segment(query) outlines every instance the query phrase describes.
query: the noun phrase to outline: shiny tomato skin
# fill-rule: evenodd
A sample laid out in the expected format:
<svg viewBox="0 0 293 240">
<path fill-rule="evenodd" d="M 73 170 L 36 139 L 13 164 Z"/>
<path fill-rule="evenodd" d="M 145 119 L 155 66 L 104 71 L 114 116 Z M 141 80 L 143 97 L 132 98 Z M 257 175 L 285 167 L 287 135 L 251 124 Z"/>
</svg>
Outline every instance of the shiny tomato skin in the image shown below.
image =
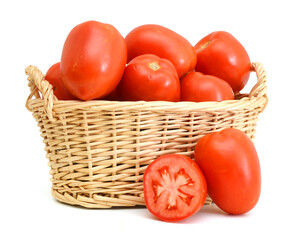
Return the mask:
<svg viewBox="0 0 293 240">
<path fill-rule="evenodd" d="M 183 37 L 175 32 L 165 27 L 159 25 L 151 24 L 147 24 L 145 25 L 139 26 L 132 30 L 125 38 L 127 46 L 128 54 L 128 62 L 134 58 L 140 55 L 147 54 L 153 54 L 163 58 L 167 59 L 173 63 L 178 73 L 179 77 L 181 77 L 188 72 L 194 69 L 196 62 L 197 58 L 193 47 L 188 40 Z"/>
<path fill-rule="evenodd" d="M 145 202 L 148 209 L 153 215 L 162 220 L 167 221 L 177 221 L 185 219 L 199 211 L 204 204 L 207 194 L 207 185 L 204 176 L 196 163 L 186 156 L 177 154 L 168 154 L 160 157 L 153 161 L 147 168 L 144 174 L 143 181 Z"/>
<path fill-rule="evenodd" d="M 245 213 L 253 209 L 257 203 L 260 196 L 261 188 L 261 173 L 259 159 L 253 143 L 245 133 L 237 129 L 229 128 L 218 132 L 209 134 L 200 139 L 195 148 L 195 161 L 201 169 L 206 179 L 208 188 L 208 193 L 217 206 L 227 213 L 236 215 Z"/>
<path fill-rule="evenodd" d="M 123 76 L 117 89 L 119 98 L 124 101 L 171 101 L 175 102 L 180 101 L 180 81 L 177 73 L 175 68 L 171 62 L 167 59 L 163 59 L 155 55 L 149 54 L 145 54 L 137 57 L 130 61 L 126 68 Z"/>
<path fill-rule="evenodd" d="M 205 75 L 201 73 L 197 72 L 190 72 L 185 76 L 181 82 L 181 101 L 191 101 L 196 102 L 211 101 L 215 101 L 234 100 L 234 94 L 233 90 L 229 84 L 225 81 L 217 77 L 209 75 Z"/>
<path fill-rule="evenodd" d="M 124 71 L 127 59 L 127 52 L 125 40 L 118 31 L 118 30 L 111 25 L 102 23 L 95 21 L 89 21 L 80 24 L 73 28 L 67 37 L 63 48 L 61 60 L 61 72 L 62 80 L 69 91 L 75 96 L 83 100 L 88 100 L 101 98 L 111 93 L 119 83 Z"/>
<path fill-rule="evenodd" d="M 241 44 L 234 36 L 227 32 L 223 31 L 218 31 L 210 34 L 205 37 L 198 42 L 194 47 L 196 51 L 197 56 L 197 60 L 196 71 L 202 72 L 204 74 L 213 75 L 218 77 L 228 82 L 231 86 L 235 93 L 236 93 L 243 89 L 247 82 L 250 76 L 251 64 L 249 56 L 246 50 Z"/>
<path fill-rule="evenodd" d="M 59 100 L 77 100 L 77 98 L 72 95 L 67 89 L 64 85 L 61 78 L 60 67 L 60 62 L 53 64 L 48 70 L 44 78 L 52 85 L 54 94 L 58 99 Z"/>
</svg>

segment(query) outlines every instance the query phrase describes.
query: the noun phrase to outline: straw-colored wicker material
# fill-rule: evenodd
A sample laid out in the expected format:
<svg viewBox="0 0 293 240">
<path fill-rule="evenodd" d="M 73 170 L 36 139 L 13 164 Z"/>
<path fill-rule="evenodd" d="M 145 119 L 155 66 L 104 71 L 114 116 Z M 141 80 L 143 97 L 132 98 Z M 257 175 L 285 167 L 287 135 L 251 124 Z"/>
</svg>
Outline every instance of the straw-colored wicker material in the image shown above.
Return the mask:
<svg viewBox="0 0 293 240">
<path fill-rule="evenodd" d="M 266 88 L 266 74 L 261 64 L 253 62 L 251 70 L 256 72 L 258 81 L 249 94 L 238 95 L 238 100 L 233 100 L 218 102 L 204 102 L 200 103 L 186 102 L 131 102 L 104 101 L 100 100 L 90 101 L 60 101 L 54 96 L 51 85 L 45 80 L 43 75 L 37 67 L 30 66 L 26 68 L 31 93 L 26 102 L 26 107 L 31 111 L 38 124 L 44 141 L 52 177 L 52 194 L 58 201 L 90 208 L 108 208 L 114 206 L 124 206 L 145 205 L 142 180 L 143 174 L 149 163 L 162 154 L 179 153 L 193 158 L 193 150 L 198 140 L 203 136 L 209 133 L 231 127 L 244 131 L 253 140 L 258 116 L 264 109 L 267 103 Z M 211 201 L 208 197 L 206 204 Z"/>
</svg>

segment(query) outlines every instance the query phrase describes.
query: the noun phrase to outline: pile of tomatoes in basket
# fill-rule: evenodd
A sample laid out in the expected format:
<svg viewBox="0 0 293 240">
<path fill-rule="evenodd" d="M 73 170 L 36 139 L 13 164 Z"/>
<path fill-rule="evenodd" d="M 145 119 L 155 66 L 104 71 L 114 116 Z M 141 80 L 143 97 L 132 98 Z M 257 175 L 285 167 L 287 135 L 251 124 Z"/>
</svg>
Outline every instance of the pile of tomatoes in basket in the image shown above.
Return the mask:
<svg viewBox="0 0 293 240">
<path fill-rule="evenodd" d="M 142 25 L 132 30 L 125 38 L 111 25 L 93 21 L 89 21 L 80 24 L 73 28 L 65 41 L 60 62 L 53 65 L 48 71 L 45 77 L 52 85 L 56 97 L 60 100 L 105 100 L 128 101 L 191 101 L 195 102 L 233 100 L 235 95 L 245 86 L 249 78 L 251 67 L 250 59 L 245 49 L 231 34 L 222 31 L 209 34 L 193 46 L 183 37 L 171 30 L 158 25 Z M 143 180 L 145 203 L 150 212 L 157 217 L 166 221 L 175 221 L 187 218 L 200 210 L 204 203 L 208 194 L 219 208 L 230 214 L 242 214 L 251 210 L 257 203 L 260 195 L 261 183 L 261 176 L 259 160 L 256 150 L 252 142 L 244 132 L 231 128 L 203 136 L 196 145 L 194 152 L 194 161 L 186 156 L 175 154 L 164 155 L 153 161 L 146 169 Z"/>
<path fill-rule="evenodd" d="M 251 63 L 248 55 L 242 44 L 228 32 L 220 31 L 209 34 L 193 46 L 187 39 L 173 31 L 162 26 L 151 24 L 139 26 L 128 33 L 124 38 L 116 28 L 111 25 L 95 21 L 88 21 L 75 26 L 68 35 L 65 41 L 60 62 L 53 65 L 48 71 L 45 77 L 52 85 L 56 97 L 60 100 L 94 100 L 98 99 L 105 100 L 130 101 L 191 101 L 195 102 L 233 100 L 234 94 L 239 92 L 245 85 L 249 79 Z"/>
</svg>

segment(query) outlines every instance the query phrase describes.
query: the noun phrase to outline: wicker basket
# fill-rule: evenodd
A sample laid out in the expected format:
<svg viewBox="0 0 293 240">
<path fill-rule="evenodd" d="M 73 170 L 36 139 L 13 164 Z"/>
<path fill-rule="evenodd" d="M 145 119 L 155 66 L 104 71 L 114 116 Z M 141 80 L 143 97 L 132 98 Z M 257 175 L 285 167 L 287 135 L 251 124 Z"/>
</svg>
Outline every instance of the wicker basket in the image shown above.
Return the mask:
<svg viewBox="0 0 293 240">
<path fill-rule="evenodd" d="M 32 112 L 39 126 L 49 161 L 50 171 L 52 178 L 52 194 L 58 201 L 90 208 L 109 208 L 115 206 L 126 206 L 145 205 L 142 180 L 143 174 L 149 163 L 159 156 L 165 154 L 178 153 L 193 157 L 193 150 L 198 140 L 203 136 L 209 133 L 231 127 L 242 130 L 253 140 L 258 116 L 264 109 L 268 100 L 266 94 L 266 74 L 261 64 L 253 62 L 251 70 L 256 72 L 258 81 L 249 94 L 238 95 L 236 100 L 217 102 L 204 102 L 200 103 L 188 102 L 122 102 L 97 100 L 93 101 L 60 101 L 54 96 L 51 85 L 45 80 L 44 76 L 38 68 L 31 66 L 26 68 L 31 93 L 27 99 L 26 106 Z M 206 204 L 212 201 L 207 197 Z"/>
</svg>

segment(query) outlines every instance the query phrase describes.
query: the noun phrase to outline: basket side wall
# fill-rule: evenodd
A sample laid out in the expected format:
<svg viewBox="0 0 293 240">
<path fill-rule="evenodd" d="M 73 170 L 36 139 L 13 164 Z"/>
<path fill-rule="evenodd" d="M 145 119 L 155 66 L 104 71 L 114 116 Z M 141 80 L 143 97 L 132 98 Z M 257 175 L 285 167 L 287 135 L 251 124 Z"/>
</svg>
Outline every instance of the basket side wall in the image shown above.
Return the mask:
<svg viewBox="0 0 293 240">
<path fill-rule="evenodd" d="M 148 111 L 99 111 L 87 109 L 55 113 L 55 121 L 49 121 L 42 108 L 35 108 L 33 115 L 37 121 L 44 141 L 52 177 L 52 195 L 60 201 L 91 208 L 104 208 L 116 206 L 125 206 L 144 205 L 143 188 L 142 180 L 144 172 L 150 162 L 162 155 L 172 153 L 179 153 L 193 158 L 194 147 L 199 139 L 206 134 L 231 127 L 243 130 L 253 141 L 255 134 L 255 128 L 259 113 L 258 109 L 247 109 L 235 111 L 176 113 L 169 112 L 159 113 Z M 208 198 L 206 203 L 211 202 Z"/>
</svg>

